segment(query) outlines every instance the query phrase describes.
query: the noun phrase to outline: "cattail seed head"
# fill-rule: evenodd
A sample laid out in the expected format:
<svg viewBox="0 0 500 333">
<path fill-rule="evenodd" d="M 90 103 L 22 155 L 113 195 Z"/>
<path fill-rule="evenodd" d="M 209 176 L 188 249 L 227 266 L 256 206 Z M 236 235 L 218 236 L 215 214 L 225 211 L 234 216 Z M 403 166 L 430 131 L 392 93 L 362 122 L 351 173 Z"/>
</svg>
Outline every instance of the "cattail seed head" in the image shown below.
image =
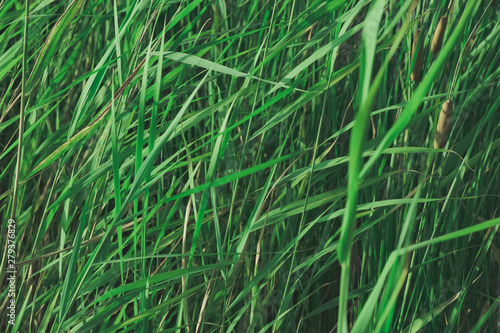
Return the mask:
<svg viewBox="0 0 500 333">
<path fill-rule="evenodd" d="M 435 149 L 439 149 L 443 148 L 446 144 L 448 138 L 449 130 L 451 122 L 451 118 L 453 110 L 453 103 L 451 100 L 447 100 L 442 106 L 437 126 L 435 135 L 434 146 Z"/>
<path fill-rule="evenodd" d="M 423 58 L 423 40 L 420 44 L 420 47 L 418 48 L 418 52 L 416 51 L 418 44 L 419 36 L 421 31 L 422 30 L 418 29 L 415 34 L 412 47 L 412 55 L 411 60 L 415 59 L 414 66 L 412 70 L 411 76 L 411 80 L 413 81 L 417 81 L 419 80 L 422 68 Z M 416 55 L 416 60 L 415 57 L 415 53 Z"/>
<path fill-rule="evenodd" d="M 435 54 L 435 53 L 439 52 L 442 46 L 443 39 L 447 24 L 447 16 L 442 16 L 437 25 L 433 37 L 431 45 L 431 52 Z"/>
</svg>

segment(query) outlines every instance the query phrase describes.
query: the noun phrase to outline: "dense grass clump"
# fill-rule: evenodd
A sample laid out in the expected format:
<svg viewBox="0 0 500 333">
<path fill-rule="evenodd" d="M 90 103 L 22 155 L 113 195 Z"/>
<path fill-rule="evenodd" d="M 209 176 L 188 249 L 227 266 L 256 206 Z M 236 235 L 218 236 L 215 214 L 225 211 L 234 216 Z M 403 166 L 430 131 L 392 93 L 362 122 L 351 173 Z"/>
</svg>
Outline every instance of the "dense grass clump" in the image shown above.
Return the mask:
<svg viewBox="0 0 500 333">
<path fill-rule="evenodd" d="M 500 319 L 500 191 L 500 6 L 488 0 L 358 1 L 210 1 L 119 0 L 28 1 L 0 0 L 0 120 L 1 142 L 0 195 L 2 251 L 0 311 L 6 315 L 11 299 L 7 277 L 9 255 L 16 254 L 15 325 L 9 324 L 7 315 L 0 318 L 0 332 L 419 332 L 494 332 Z M 8 218 L 15 220 L 15 251 L 9 253 Z"/>
</svg>

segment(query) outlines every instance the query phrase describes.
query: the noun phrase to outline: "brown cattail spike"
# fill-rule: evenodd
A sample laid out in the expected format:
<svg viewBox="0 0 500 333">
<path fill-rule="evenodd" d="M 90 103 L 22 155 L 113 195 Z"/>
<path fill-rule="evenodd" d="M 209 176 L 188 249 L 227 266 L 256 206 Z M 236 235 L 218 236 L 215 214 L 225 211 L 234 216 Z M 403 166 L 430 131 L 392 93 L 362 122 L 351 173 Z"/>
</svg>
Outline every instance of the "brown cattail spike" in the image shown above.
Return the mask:
<svg viewBox="0 0 500 333">
<path fill-rule="evenodd" d="M 412 62 L 414 58 L 415 60 L 413 68 L 411 75 L 411 80 L 413 81 L 417 81 L 419 80 L 422 68 L 423 58 L 423 41 L 421 41 L 420 46 L 417 53 L 416 50 L 418 45 L 419 37 L 421 31 L 422 30 L 418 29 L 415 34 L 412 47 Z M 415 53 L 416 55 L 416 60 L 415 57 Z"/>
<path fill-rule="evenodd" d="M 447 24 L 447 16 L 442 16 L 437 25 L 433 37 L 431 45 L 431 52 L 435 54 L 439 52 L 442 46 L 443 39 Z"/>
<path fill-rule="evenodd" d="M 435 149 L 439 149 L 443 148 L 446 144 L 448 138 L 449 130 L 451 122 L 451 118 L 453 110 L 453 103 L 451 100 L 447 100 L 442 106 L 437 126 L 435 135 L 434 146 Z"/>
</svg>

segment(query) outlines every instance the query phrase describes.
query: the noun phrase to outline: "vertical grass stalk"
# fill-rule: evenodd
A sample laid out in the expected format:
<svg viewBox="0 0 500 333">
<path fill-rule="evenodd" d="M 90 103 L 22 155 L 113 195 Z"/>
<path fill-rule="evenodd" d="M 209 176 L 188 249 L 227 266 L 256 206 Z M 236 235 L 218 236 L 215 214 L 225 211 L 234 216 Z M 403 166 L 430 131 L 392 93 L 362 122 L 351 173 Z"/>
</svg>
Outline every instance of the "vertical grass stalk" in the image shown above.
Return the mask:
<svg viewBox="0 0 500 333">
<path fill-rule="evenodd" d="M 11 219 L 17 219 L 17 205 L 19 193 L 19 185 L 20 171 L 22 159 L 23 136 L 24 132 L 24 115 L 25 111 L 27 94 L 26 93 L 26 76 L 27 68 L 28 30 L 29 4 L 29 0 L 27 0 L 25 4 L 25 18 L 24 23 L 23 44 L 22 69 L 22 84 L 21 99 L 20 112 L 18 136 L 17 156 L 16 161 L 16 167 L 14 184 L 13 199 L 11 215 Z"/>
</svg>

